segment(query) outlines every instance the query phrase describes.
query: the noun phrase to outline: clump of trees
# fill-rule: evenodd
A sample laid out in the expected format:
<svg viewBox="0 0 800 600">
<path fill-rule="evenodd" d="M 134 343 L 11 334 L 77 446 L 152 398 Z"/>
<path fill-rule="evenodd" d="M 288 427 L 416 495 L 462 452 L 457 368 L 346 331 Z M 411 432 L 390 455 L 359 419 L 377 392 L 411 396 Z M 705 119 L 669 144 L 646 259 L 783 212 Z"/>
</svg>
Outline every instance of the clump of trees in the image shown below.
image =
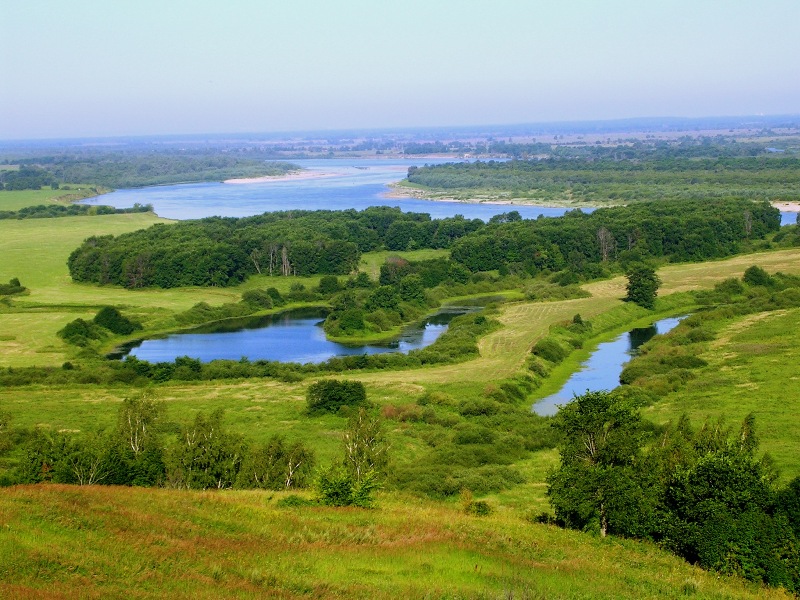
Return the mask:
<svg viewBox="0 0 800 600">
<path fill-rule="evenodd" d="M 560 409 L 552 424 L 561 434 L 559 467 L 548 476 L 548 493 L 559 523 L 566 527 L 655 541 L 679 555 L 703 567 L 796 591 L 800 590 L 800 546 L 798 542 L 797 500 L 798 478 L 783 490 L 775 487 L 776 476 L 766 458 L 759 456 L 754 417 L 748 416 L 736 433 L 717 420 L 696 429 L 684 418 L 655 435 L 642 420 L 637 407 L 624 393 L 587 392 Z"/>
<path fill-rule="evenodd" d="M 110 333 L 118 335 L 127 335 L 142 328 L 141 324 L 122 315 L 119 310 L 111 306 L 104 306 L 90 322 L 80 318 L 76 319 L 70 322 L 56 334 L 66 342 L 81 347 L 89 346 L 93 341 L 105 339 Z"/>
<path fill-rule="evenodd" d="M 23 293 L 28 289 L 22 285 L 17 277 L 13 277 L 15 278 L 11 278 L 7 284 L 0 284 L 0 296 L 7 296 L 19 294 Z"/>
<path fill-rule="evenodd" d="M 218 409 L 210 414 L 200 411 L 192 422 L 179 427 L 174 439 L 168 433 L 175 425 L 166 422 L 164 404 L 147 391 L 139 395 L 124 399 L 119 409 L 116 424 L 110 431 L 83 435 L 34 429 L 24 446 L 14 480 L 21 483 L 51 482 L 84 485 L 114 485 L 163 486 L 185 489 L 253 488 L 279 490 L 305 488 L 312 484 L 315 461 L 314 451 L 299 441 L 288 442 L 283 436 L 275 435 L 262 445 L 250 445 L 242 436 L 228 432 L 224 422 L 224 412 Z M 0 419 L 0 442 L 4 439 L 3 423 Z"/>
</svg>

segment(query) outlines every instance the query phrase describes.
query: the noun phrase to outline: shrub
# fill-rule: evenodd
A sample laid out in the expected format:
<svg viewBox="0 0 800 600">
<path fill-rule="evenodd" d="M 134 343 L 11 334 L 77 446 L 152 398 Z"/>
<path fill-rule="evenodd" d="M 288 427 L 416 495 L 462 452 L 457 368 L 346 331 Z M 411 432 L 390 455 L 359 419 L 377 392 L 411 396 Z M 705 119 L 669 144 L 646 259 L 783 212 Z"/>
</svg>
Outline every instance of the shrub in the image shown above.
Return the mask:
<svg viewBox="0 0 800 600">
<path fill-rule="evenodd" d="M 532 350 L 533 354 L 553 363 L 557 364 L 564 360 L 568 354 L 558 341 L 550 337 L 545 337 L 538 341 Z"/>
<path fill-rule="evenodd" d="M 134 331 L 142 328 L 140 324 L 125 317 L 115 307 L 109 306 L 104 306 L 93 319 L 94 323 L 109 330 L 113 333 L 120 335 L 129 335 Z"/>
<path fill-rule="evenodd" d="M 366 391 L 362 382 L 350 380 L 321 380 L 309 386 L 307 393 L 307 404 L 309 413 L 320 412 L 328 412 L 335 413 L 342 407 L 362 406 L 366 404 Z"/>
<path fill-rule="evenodd" d="M 337 507 L 352 506 L 367 508 L 373 505 L 373 492 L 379 487 L 376 476 L 372 473 L 367 473 L 360 481 L 356 481 L 355 477 L 341 466 L 334 465 L 320 474 L 317 480 L 317 490 L 319 497 L 319 502 L 324 505 Z"/>
<path fill-rule="evenodd" d="M 272 296 L 265 290 L 247 290 L 242 296 L 242 301 L 254 307 L 264 309 L 269 309 L 273 308 L 274 304 Z"/>
</svg>

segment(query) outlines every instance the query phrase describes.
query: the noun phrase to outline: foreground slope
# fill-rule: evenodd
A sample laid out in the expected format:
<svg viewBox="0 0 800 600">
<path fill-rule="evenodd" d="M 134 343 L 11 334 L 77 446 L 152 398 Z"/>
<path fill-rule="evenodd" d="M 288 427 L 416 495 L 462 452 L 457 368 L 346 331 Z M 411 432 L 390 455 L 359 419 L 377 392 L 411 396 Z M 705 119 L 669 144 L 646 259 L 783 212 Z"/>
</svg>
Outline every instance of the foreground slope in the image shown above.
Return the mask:
<svg viewBox="0 0 800 600">
<path fill-rule="evenodd" d="M 619 539 L 602 539 L 549 526 L 532 524 L 507 512 L 481 518 L 463 514 L 458 505 L 446 505 L 383 495 L 376 510 L 309 507 L 281 508 L 275 502 L 282 494 L 259 492 L 184 492 L 130 488 L 43 485 L 11 487 L 0 492 L 0 596 L 7 598 L 77 597 L 176 598 L 263 597 L 300 598 L 638 598 L 786 598 L 787 594 L 699 570 L 653 546 Z"/>
</svg>

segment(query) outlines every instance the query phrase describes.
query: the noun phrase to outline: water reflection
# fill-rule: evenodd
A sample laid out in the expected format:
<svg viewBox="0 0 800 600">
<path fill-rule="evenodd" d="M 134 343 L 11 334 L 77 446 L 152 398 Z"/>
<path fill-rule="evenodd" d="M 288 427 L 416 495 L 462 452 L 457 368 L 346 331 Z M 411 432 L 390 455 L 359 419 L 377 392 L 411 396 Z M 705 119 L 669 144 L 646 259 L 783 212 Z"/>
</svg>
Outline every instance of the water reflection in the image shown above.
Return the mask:
<svg viewBox="0 0 800 600">
<path fill-rule="evenodd" d="M 173 362 L 177 357 L 186 356 L 208 362 L 217 359 L 238 360 L 244 357 L 252 361 L 259 360 L 305 363 L 319 363 L 338 356 L 400 352 L 404 353 L 430 345 L 447 329 L 451 320 L 456 316 L 476 310 L 476 307 L 452 306 L 443 309 L 415 326 L 406 328 L 398 338 L 384 344 L 348 345 L 328 340 L 321 326 L 326 315 L 322 309 L 302 309 L 261 317 L 230 320 L 211 324 L 161 338 L 137 341 L 122 348 L 112 357 L 119 358 L 129 355 L 151 362 Z"/>
<path fill-rule="evenodd" d="M 648 327 L 634 329 L 617 337 L 612 341 L 600 344 L 587 361 L 583 363 L 558 392 L 539 401 L 533 407 L 533 411 L 542 416 L 551 416 L 557 413 L 559 406 L 567 403 L 577 395 L 590 391 L 611 390 L 619 385 L 619 377 L 625 364 L 635 355 L 637 349 L 657 334 L 669 332 L 685 317 L 674 317 L 660 320 Z"/>
</svg>

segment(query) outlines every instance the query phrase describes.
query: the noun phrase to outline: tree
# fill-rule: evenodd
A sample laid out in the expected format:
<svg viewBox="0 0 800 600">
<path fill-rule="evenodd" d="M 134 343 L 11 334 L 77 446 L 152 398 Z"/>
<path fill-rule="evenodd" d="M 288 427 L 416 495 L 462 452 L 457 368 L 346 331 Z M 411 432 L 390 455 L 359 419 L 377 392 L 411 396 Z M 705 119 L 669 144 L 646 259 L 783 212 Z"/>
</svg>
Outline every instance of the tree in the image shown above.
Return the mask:
<svg viewBox="0 0 800 600">
<path fill-rule="evenodd" d="M 237 479 L 237 485 L 241 487 L 280 490 L 307 486 L 315 460 L 313 451 L 299 441 L 287 444 L 282 436 L 275 435 L 263 446 L 256 448 L 247 454 Z"/>
<path fill-rule="evenodd" d="M 638 305 L 651 310 L 654 308 L 657 292 L 662 282 L 653 268 L 643 264 L 639 264 L 631 267 L 626 273 L 628 281 L 626 288 L 627 294 L 624 300 L 628 302 L 633 302 Z"/>
<path fill-rule="evenodd" d="M 643 501 L 641 492 L 637 490 L 634 466 L 640 451 L 640 417 L 635 406 L 606 391 L 586 392 L 560 409 L 552 424 L 563 436 L 559 447 L 561 466 L 548 476 L 548 495 L 555 510 L 557 519 L 569 527 L 599 531 L 602 536 L 628 528 L 624 523 L 638 513 L 632 506 Z"/>
<path fill-rule="evenodd" d="M 246 449 L 244 442 L 240 436 L 228 433 L 224 430 L 222 422 L 224 411 L 220 408 L 208 416 L 200 411 L 192 424 L 183 428 L 169 460 L 169 483 L 174 487 L 190 489 L 227 488 L 231 487 L 237 478 Z"/>
<path fill-rule="evenodd" d="M 308 412 L 335 412 L 344 406 L 359 406 L 366 403 L 366 389 L 361 381 L 328 379 L 315 382 L 308 388 L 307 395 Z"/>
<path fill-rule="evenodd" d="M 388 463 L 388 445 L 383 434 L 381 422 L 377 417 L 372 416 L 363 408 L 359 408 L 358 412 L 349 419 L 348 424 L 343 436 L 344 448 L 344 465 L 356 482 L 360 482 L 371 473 L 381 479 L 385 476 Z"/>
</svg>

